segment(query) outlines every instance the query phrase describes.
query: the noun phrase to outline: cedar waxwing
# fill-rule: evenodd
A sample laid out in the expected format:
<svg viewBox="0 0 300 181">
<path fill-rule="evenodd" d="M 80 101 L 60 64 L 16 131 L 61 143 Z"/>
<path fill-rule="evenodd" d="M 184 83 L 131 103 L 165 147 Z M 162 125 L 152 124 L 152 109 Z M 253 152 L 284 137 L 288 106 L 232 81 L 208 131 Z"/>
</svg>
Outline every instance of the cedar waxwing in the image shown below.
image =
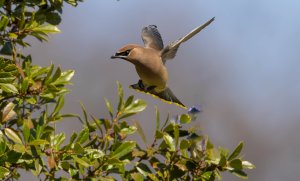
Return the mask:
<svg viewBox="0 0 300 181">
<path fill-rule="evenodd" d="M 114 56 L 111 56 L 112 59 L 116 58 L 120 58 L 125 60 L 134 64 L 138 75 L 139 75 L 140 79 L 137 83 L 130 86 L 132 88 L 136 90 L 141 92 L 148 93 L 170 103 L 174 103 L 179 106 L 185 108 L 184 104 L 181 103 L 167 86 L 168 76 L 168 72 L 165 66 L 166 60 L 174 58 L 179 47 L 183 43 L 191 38 L 211 23 L 215 19 L 213 18 L 204 24 L 196 28 L 189 33 L 185 36 L 175 41 L 164 47 L 162 39 L 156 25 L 150 25 L 142 29 L 142 39 L 144 43 L 145 47 L 135 44 L 130 44 L 126 45 L 120 49 Z"/>
</svg>

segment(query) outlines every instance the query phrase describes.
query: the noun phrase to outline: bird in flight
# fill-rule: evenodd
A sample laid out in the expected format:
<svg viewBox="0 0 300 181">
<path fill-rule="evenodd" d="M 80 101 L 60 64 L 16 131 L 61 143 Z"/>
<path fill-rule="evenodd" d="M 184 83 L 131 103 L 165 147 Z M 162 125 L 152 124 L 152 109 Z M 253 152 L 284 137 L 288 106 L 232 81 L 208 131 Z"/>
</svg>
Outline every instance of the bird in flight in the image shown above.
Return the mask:
<svg viewBox="0 0 300 181">
<path fill-rule="evenodd" d="M 188 40 L 198 33 L 202 30 L 212 22 L 214 21 L 214 17 L 202 25 L 196 28 L 189 33 L 183 37 L 175 41 L 164 47 L 162 38 L 157 28 L 154 24 L 143 28 L 141 35 L 145 46 L 141 46 L 136 44 L 128 44 L 119 49 L 111 58 L 113 59 L 118 58 L 123 59 L 132 63 L 135 67 L 137 73 L 141 79 L 135 84 L 129 86 L 137 91 L 147 93 L 159 98 L 169 103 L 173 103 L 180 107 L 187 108 L 173 93 L 167 85 L 168 77 L 168 73 L 167 69 L 165 65 L 166 60 L 174 58 L 179 47 L 182 43 Z"/>
</svg>

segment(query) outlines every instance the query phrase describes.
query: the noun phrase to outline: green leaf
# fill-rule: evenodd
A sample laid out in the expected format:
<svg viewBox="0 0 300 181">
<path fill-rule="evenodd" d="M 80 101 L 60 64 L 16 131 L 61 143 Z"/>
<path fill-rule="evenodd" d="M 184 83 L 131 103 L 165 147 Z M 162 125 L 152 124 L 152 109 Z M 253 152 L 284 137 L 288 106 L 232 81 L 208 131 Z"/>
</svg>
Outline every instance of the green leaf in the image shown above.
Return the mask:
<svg viewBox="0 0 300 181">
<path fill-rule="evenodd" d="M 127 128 L 122 128 L 120 132 L 121 133 L 128 135 L 129 134 L 134 134 L 136 132 L 137 128 L 135 126 L 131 126 Z"/>
<path fill-rule="evenodd" d="M 69 143 L 73 143 L 74 141 L 77 137 L 77 133 L 75 132 L 73 132 L 70 138 L 70 139 Z"/>
<path fill-rule="evenodd" d="M 53 117 L 57 116 L 59 112 L 62 108 L 64 105 L 64 97 L 62 96 L 60 96 L 57 101 L 55 105 L 54 111 L 53 111 L 52 115 Z"/>
<path fill-rule="evenodd" d="M 243 169 L 242 168 L 242 161 L 239 159 L 233 159 L 235 160 L 230 161 L 229 165 L 233 168 L 239 170 Z"/>
<path fill-rule="evenodd" d="M 80 102 L 80 105 L 84 115 L 84 120 L 89 127 L 89 123 L 86 109 L 83 104 L 84 103 Z M 80 118 L 80 120 L 81 120 L 81 119 Z"/>
<path fill-rule="evenodd" d="M 160 127 L 160 115 L 159 111 L 157 107 L 155 107 L 156 117 L 156 131 L 158 131 Z"/>
<path fill-rule="evenodd" d="M 168 134 L 166 132 L 163 137 L 164 139 L 164 140 L 168 146 L 170 150 L 171 151 L 175 151 L 175 147 L 173 138 Z"/>
<path fill-rule="evenodd" d="M 101 150 L 97 149 L 85 149 L 86 154 L 90 155 L 93 159 L 97 159 L 105 156 L 105 155 Z"/>
<path fill-rule="evenodd" d="M 85 150 L 77 141 L 74 145 L 74 150 L 76 154 L 81 154 L 85 152 Z"/>
<path fill-rule="evenodd" d="M 76 142 L 80 142 L 78 143 L 83 144 L 89 137 L 89 129 L 88 128 L 84 128 L 79 134 L 77 138 Z"/>
<path fill-rule="evenodd" d="M 0 83 L 0 89 L 1 89 L 6 92 L 11 93 L 16 93 L 17 94 L 18 92 L 17 88 L 13 85 L 12 84 Z"/>
<path fill-rule="evenodd" d="M 88 162 L 82 159 L 77 157 L 78 156 L 73 156 L 71 157 L 75 160 L 74 161 L 81 165 L 85 167 L 89 167 L 90 165 Z"/>
<path fill-rule="evenodd" d="M 127 155 L 128 153 L 132 152 L 132 151 L 136 146 L 136 142 L 132 141 L 126 141 L 122 143 L 116 150 L 112 152 L 111 156 L 112 158 L 116 158 L 118 159 L 123 156 Z"/>
<path fill-rule="evenodd" d="M 34 175 L 34 176 L 38 176 L 40 173 L 42 169 L 42 167 L 39 163 L 39 160 L 37 159 L 36 158 L 35 162 L 34 166 L 35 164 L 35 170 L 32 170 L 32 171 Z"/>
<path fill-rule="evenodd" d="M 138 173 L 131 173 L 130 175 L 133 180 L 136 181 L 144 181 L 144 176 L 142 174 Z"/>
<path fill-rule="evenodd" d="M 247 161 L 242 161 L 242 165 L 244 169 L 252 169 L 256 168 L 255 165 L 254 166 L 251 162 Z"/>
<path fill-rule="evenodd" d="M 6 152 L 7 144 L 6 146 L 6 141 L 7 140 L 3 139 L 3 134 L 0 130 L 0 155 L 4 154 Z"/>
<path fill-rule="evenodd" d="M 126 107 L 125 108 L 123 112 L 124 115 L 129 114 L 135 114 L 144 110 L 147 106 L 146 102 L 140 99 L 136 99 L 138 100 L 133 101 L 133 103 Z"/>
<path fill-rule="evenodd" d="M 183 114 L 179 116 L 181 117 L 179 119 L 181 124 L 186 124 L 190 122 L 191 121 L 191 117 L 187 114 Z"/>
<path fill-rule="evenodd" d="M 36 104 L 37 100 L 37 97 L 36 96 L 32 96 L 32 97 L 25 98 L 26 102 L 30 104 Z"/>
<path fill-rule="evenodd" d="M 32 31 L 46 33 L 59 33 L 60 31 L 56 26 L 49 24 L 44 24 L 39 26 L 38 26 L 31 29 Z"/>
<path fill-rule="evenodd" d="M 245 143 L 242 142 L 241 141 L 232 153 L 228 158 L 228 162 L 229 161 L 237 157 L 240 153 L 243 147 L 243 144 Z"/>
<path fill-rule="evenodd" d="M 52 80 L 53 82 L 57 80 L 61 75 L 61 70 L 60 66 L 58 66 L 52 78 Z"/>
<path fill-rule="evenodd" d="M 22 144 L 22 142 L 20 138 L 17 133 L 14 133 L 16 132 L 9 128 L 4 128 L 5 135 L 10 139 L 16 143 L 21 144 Z"/>
<path fill-rule="evenodd" d="M 21 85 L 21 93 L 25 94 L 26 93 L 28 89 L 29 83 L 28 77 L 26 77 L 23 81 Z"/>
<path fill-rule="evenodd" d="M 230 171 L 230 172 L 240 178 L 244 179 L 248 179 L 248 177 L 246 173 L 241 170 L 234 170 Z"/>
<path fill-rule="evenodd" d="M 132 95 L 128 97 L 126 101 L 124 106 L 127 107 L 131 104 L 132 104 L 134 97 L 133 95 Z"/>
<path fill-rule="evenodd" d="M 178 145 L 179 137 L 179 129 L 178 124 L 174 124 L 173 126 L 174 126 L 173 130 L 174 128 L 174 135 L 175 143 L 175 147 L 179 146 Z"/>
<path fill-rule="evenodd" d="M 64 133 L 59 133 L 61 134 L 54 135 L 53 139 L 51 141 L 52 145 L 56 147 L 56 149 L 59 149 L 60 145 L 64 142 L 65 138 L 66 138 Z"/>
<path fill-rule="evenodd" d="M 67 3 L 73 6 L 77 6 L 78 4 L 76 0 L 65 0 Z"/>
<path fill-rule="evenodd" d="M 0 83 L 12 83 L 16 78 L 17 77 L 2 77 L 4 78 L 0 78 Z M 10 73 L 8 73 L 9 75 L 10 76 Z"/>
<path fill-rule="evenodd" d="M 49 144 L 49 142 L 45 140 L 39 139 L 35 140 L 34 140 L 29 143 L 29 145 L 35 145 L 35 146 Z"/>
<path fill-rule="evenodd" d="M 23 153 L 15 151 L 13 150 L 9 150 L 7 153 L 7 159 L 6 161 L 10 163 L 15 163 L 21 158 L 22 154 Z M 16 146 L 15 144 L 14 146 Z"/>
<path fill-rule="evenodd" d="M 183 150 L 184 150 L 190 147 L 191 145 L 191 144 L 188 140 L 184 139 L 182 139 L 180 143 L 180 149 Z"/>
<path fill-rule="evenodd" d="M 147 142 L 146 137 L 142 128 L 138 121 L 134 120 L 134 124 L 137 128 L 137 130 L 142 139 L 142 141 L 145 143 L 143 144 L 147 144 Z"/>
<path fill-rule="evenodd" d="M 218 165 L 222 167 L 226 166 L 227 161 L 225 156 L 222 154 L 221 153 L 221 157 Z"/>
<path fill-rule="evenodd" d="M 159 130 L 157 130 L 155 134 L 155 138 L 157 139 L 161 139 L 163 136 L 163 132 L 162 132 Z"/>
<path fill-rule="evenodd" d="M 149 176 L 148 175 L 148 172 L 147 172 L 142 169 L 138 167 L 135 168 L 145 177 Z"/>
<path fill-rule="evenodd" d="M 3 179 L 9 175 L 10 174 L 10 170 L 4 167 L 0 166 L 0 178 L 4 178 Z"/>
<path fill-rule="evenodd" d="M 13 51 L 13 45 L 11 41 L 6 41 L 3 46 L 1 50 L 0 51 L 1 54 L 6 55 L 12 55 Z"/>
<path fill-rule="evenodd" d="M 2 14 L 1 13 L 0 27 L 0 31 L 3 31 L 6 27 L 8 25 L 9 21 L 8 17 Z"/>
<path fill-rule="evenodd" d="M 16 105 L 11 102 L 9 103 L 4 107 L 1 117 L 1 123 L 4 123 L 10 120 L 15 116 L 16 116 L 16 112 L 13 110 L 15 106 Z"/>
<path fill-rule="evenodd" d="M 46 16 L 46 21 L 51 24 L 53 25 L 57 25 L 61 22 L 61 18 L 59 14 L 58 13 L 50 12 L 51 13 L 47 13 Z"/>
<path fill-rule="evenodd" d="M 119 112 L 123 109 L 124 103 L 123 101 L 124 93 L 122 85 L 118 82 L 117 81 L 118 91 L 119 102 L 118 105 L 118 112 Z"/>
<path fill-rule="evenodd" d="M 34 78 L 35 78 L 41 75 L 48 73 L 49 69 L 50 71 L 50 67 L 51 66 L 47 67 L 40 68 L 36 70 L 31 72 L 31 77 Z"/>
<path fill-rule="evenodd" d="M 18 37 L 19 36 L 15 33 L 8 33 L 10 39 L 17 39 Z"/>
<path fill-rule="evenodd" d="M 111 118 L 113 118 L 113 109 L 111 104 L 105 97 L 105 100 L 106 106 L 109 112 Z"/>
<path fill-rule="evenodd" d="M 49 72 L 48 70 L 47 75 L 44 81 L 46 86 L 47 85 L 52 81 L 52 79 L 51 75 L 54 69 L 54 65 L 52 62 L 51 65 L 49 67 Z"/>
<path fill-rule="evenodd" d="M 208 181 L 211 180 L 215 180 L 210 178 L 213 177 L 213 172 L 212 171 L 208 171 L 204 173 L 200 176 L 203 178 Z"/>
<path fill-rule="evenodd" d="M 30 133 L 30 129 L 28 125 L 28 120 L 24 120 L 23 123 L 23 131 L 22 131 L 25 143 L 27 143 L 29 141 Z"/>
<path fill-rule="evenodd" d="M 53 82 L 54 85 L 58 85 L 69 84 L 71 83 L 69 82 L 72 78 L 74 76 L 75 72 L 74 70 L 67 70 L 69 71 L 62 72 L 59 78 Z"/>
</svg>

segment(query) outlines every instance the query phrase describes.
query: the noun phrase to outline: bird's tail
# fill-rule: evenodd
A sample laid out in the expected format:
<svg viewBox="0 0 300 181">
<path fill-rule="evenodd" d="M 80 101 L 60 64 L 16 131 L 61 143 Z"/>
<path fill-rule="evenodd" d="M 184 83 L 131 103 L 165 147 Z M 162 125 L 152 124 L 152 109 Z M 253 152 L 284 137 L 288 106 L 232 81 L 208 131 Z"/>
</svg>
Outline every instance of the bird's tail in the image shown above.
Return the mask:
<svg viewBox="0 0 300 181">
<path fill-rule="evenodd" d="M 186 106 L 182 103 L 181 102 L 173 93 L 168 87 L 163 91 L 158 93 L 153 90 L 146 90 L 142 88 L 137 84 L 134 84 L 129 87 L 139 92 L 142 92 L 153 96 L 154 97 L 161 99 L 161 100 L 170 104 L 174 103 L 174 104 L 178 106 L 186 109 Z"/>
</svg>

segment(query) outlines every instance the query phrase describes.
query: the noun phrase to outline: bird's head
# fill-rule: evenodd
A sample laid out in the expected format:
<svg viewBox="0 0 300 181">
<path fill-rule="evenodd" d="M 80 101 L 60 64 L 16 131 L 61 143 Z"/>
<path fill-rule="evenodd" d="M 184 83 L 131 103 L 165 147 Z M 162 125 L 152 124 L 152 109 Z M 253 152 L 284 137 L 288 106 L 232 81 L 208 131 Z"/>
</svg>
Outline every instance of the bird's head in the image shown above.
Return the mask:
<svg viewBox="0 0 300 181">
<path fill-rule="evenodd" d="M 126 45 L 119 49 L 115 54 L 116 55 L 111 56 L 111 59 L 115 59 L 118 58 L 126 60 L 132 63 L 134 63 L 136 52 L 141 46 L 134 44 L 129 44 L 127 45 Z"/>
</svg>

